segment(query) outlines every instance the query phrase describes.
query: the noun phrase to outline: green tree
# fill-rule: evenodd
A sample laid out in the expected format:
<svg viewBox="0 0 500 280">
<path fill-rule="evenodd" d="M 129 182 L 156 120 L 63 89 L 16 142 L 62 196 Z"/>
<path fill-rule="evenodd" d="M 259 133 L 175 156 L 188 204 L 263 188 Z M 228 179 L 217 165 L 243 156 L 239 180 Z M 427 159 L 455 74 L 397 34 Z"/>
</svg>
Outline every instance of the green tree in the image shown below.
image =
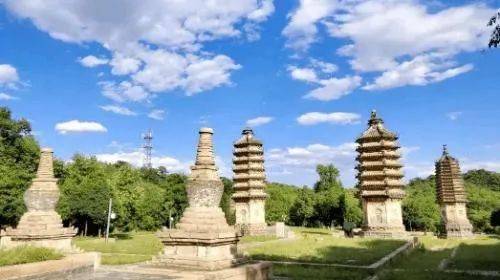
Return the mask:
<svg viewBox="0 0 500 280">
<path fill-rule="evenodd" d="M 303 189 L 299 189 L 297 197 L 295 201 L 290 209 L 289 216 L 290 221 L 293 225 L 300 226 L 307 226 L 311 224 L 310 220 L 314 213 L 314 192 L 310 189 L 306 187 L 301 188 Z"/>
<path fill-rule="evenodd" d="M 114 225 L 125 231 L 133 230 L 139 228 L 139 220 L 135 219 L 136 215 L 136 202 L 139 198 L 140 193 L 138 192 L 137 185 L 143 183 L 140 172 L 137 168 L 132 167 L 129 163 L 123 162 L 118 162 L 113 164 L 107 164 L 105 168 L 105 172 L 107 175 L 108 182 L 112 190 L 114 199 L 113 205 L 114 210 L 117 215 L 116 221 L 114 221 Z"/>
<path fill-rule="evenodd" d="M 341 180 L 340 182 L 339 175 L 340 175 L 339 171 L 336 167 L 331 164 L 327 165 L 323 165 L 319 164 L 321 165 L 317 165 L 316 170 L 319 176 L 319 181 L 316 182 L 313 189 L 317 192 L 328 190 L 332 188 L 341 189 L 342 187 Z"/>
<path fill-rule="evenodd" d="M 343 221 L 342 215 L 341 200 L 344 191 L 342 187 L 342 184 L 339 178 L 339 170 L 331 164 L 327 165 L 321 165 L 321 164 L 316 167 L 319 179 L 315 184 L 314 189 L 316 193 L 314 197 L 315 202 L 314 205 L 315 212 L 314 217 L 311 222 L 317 225 L 332 226 L 335 224 L 341 224 Z"/>
<path fill-rule="evenodd" d="M 406 195 L 403 201 L 402 208 L 403 206 L 403 219 L 406 226 L 411 230 L 436 231 L 441 221 L 439 208 L 436 202 L 436 189 L 433 177 L 424 180 L 420 179 L 412 180 L 406 188 Z"/>
<path fill-rule="evenodd" d="M 289 216 L 289 212 L 292 205 L 297 197 L 298 192 L 299 188 L 295 186 L 282 184 L 278 183 L 268 183 L 265 190 L 268 196 L 265 203 L 265 216 L 266 222 L 270 223 L 280 221 L 285 222 Z"/>
<path fill-rule="evenodd" d="M 173 174 L 166 175 L 165 180 L 161 181 L 159 185 L 166 191 L 166 206 L 170 214 L 173 218 L 175 223 L 181 218 L 184 210 L 188 205 L 188 202 L 186 190 L 187 176 L 180 174 L 173 173 Z"/>
<path fill-rule="evenodd" d="M 23 200 L 23 195 L 35 174 L 39 157 L 39 146 L 31 134 L 31 127 L 28 121 L 24 119 L 16 120 L 12 119 L 10 110 L 4 107 L 0 107 L 0 226 L 5 225 L 15 225 L 26 210 Z"/>
<path fill-rule="evenodd" d="M 231 207 L 232 195 L 234 191 L 233 190 L 233 181 L 227 178 L 223 177 L 221 177 L 224 187 L 224 191 L 220 202 L 220 206 L 225 214 L 226 219 L 229 225 L 234 225 L 236 221 L 235 211 Z"/>
<path fill-rule="evenodd" d="M 468 217 L 470 221 L 473 225 L 476 231 L 491 232 L 494 230 L 490 223 L 491 218 L 491 214 L 493 210 L 500 208 L 500 192 L 496 191 L 486 188 L 475 185 L 466 181 L 465 187 L 466 187 L 468 202 L 467 206 L 468 210 Z"/>
<path fill-rule="evenodd" d="M 112 189 L 107 179 L 107 175 L 105 171 L 105 165 L 97 161 L 96 157 L 87 157 L 80 155 L 75 155 L 72 162 L 66 168 L 66 173 L 60 184 L 61 195 L 58 206 L 58 210 L 64 220 L 68 221 L 82 230 L 87 223 L 90 231 L 96 232 L 105 228 L 107 218 L 108 203 L 113 194 Z"/>
<path fill-rule="evenodd" d="M 500 44 L 500 12 L 497 12 L 490 20 L 487 25 L 493 27 L 493 30 L 491 34 L 489 44 L 488 43 L 489 48 L 493 47 L 497 48 Z"/>
<path fill-rule="evenodd" d="M 471 183 L 477 186 L 481 187 L 485 187 L 491 189 L 495 191 L 500 191 L 500 173 L 488 171 L 483 169 L 477 170 L 471 170 L 465 173 L 463 177 L 466 182 Z"/>
<path fill-rule="evenodd" d="M 133 201 L 134 205 L 134 215 L 132 216 L 137 224 L 137 229 L 144 230 L 157 230 L 166 224 L 168 220 L 169 208 L 166 200 L 167 198 L 165 190 L 154 184 L 147 182 L 140 182 L 135 185 L 134 192 L 137 198 Z"/>
<path fill-rule="evenodd" d="M 353 223 L 359 227 L 363 220 L 363 214 L 360 203 L 359 199 L 357 199 L 354 192 L 356 190 L 345 190 L 341 198 L 341 204 L 343 220 L 345 222 Z"/>
</svg>

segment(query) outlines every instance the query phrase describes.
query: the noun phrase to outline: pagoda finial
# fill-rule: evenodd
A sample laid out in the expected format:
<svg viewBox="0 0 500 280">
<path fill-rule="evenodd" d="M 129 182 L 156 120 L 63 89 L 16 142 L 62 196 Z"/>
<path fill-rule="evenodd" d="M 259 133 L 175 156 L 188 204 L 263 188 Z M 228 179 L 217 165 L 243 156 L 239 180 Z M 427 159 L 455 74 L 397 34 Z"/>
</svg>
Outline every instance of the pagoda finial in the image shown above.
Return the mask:
<svg viewBox="0 0 500 280">
<path fill-rule="evenodd" d="M 370 126 L 377 125 L 381 123 L 383 123 L 382 119 L 377 116 L 377 113 L 375 109 L 374 108 L 371 112 L 370 119 L 368 122 L 369 127 Z"/>
<path fill-rule="evenodd" d="M 250 134 L 251 135 L 253 134 L 253 130 L 249 127 L 245 127 L 242 132 L 242 135 L 246 135 Z"/>
<path fill-rule="evenodd" d="M 448 156 L 449 154 L 447 149 L 447 145 L 445 143 L 443 146 L 443 156 Z"/>
</svg>

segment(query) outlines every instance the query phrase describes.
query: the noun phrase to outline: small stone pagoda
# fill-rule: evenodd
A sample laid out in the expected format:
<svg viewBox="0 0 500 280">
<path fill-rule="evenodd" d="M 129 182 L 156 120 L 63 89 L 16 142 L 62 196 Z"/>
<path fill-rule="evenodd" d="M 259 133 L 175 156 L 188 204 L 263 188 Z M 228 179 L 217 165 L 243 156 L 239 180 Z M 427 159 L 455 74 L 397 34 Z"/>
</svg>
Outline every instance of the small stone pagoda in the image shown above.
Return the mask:
<svg viewBox="0 0 500 280">
<path fill-rule="evenodd" d="M 437 191 L 437 199 L 441 209 L 442 218 L 445 226 L 445 235 L 448 237 L 472 237 L 472 226 L 467 217 L 467 213 L 466 206 L 467 200 L 458 160 L 449 155 L 445 144 L 443 148 L 443 153 L 435 165 L 435 176 Z"/>
<path fill-rule="evenodd" d="M 265 221 L 265 200 L 268 196 L 265 192 L 265 175 L 263 149 L 262 142 L 255 138 L 252 129 L 247 128 L 243 130 L 241 138 L 234 143 L 233 159 L 234 185 L 234 193 L 232 197 L 236 212 L 236 225 L 241 230 L 244 235 L 265 235 L 267 230 L 267 225 Z"/>
<path fill-rule="evenodd" d="M 53 171 L 53 153 L 51 149 L 44 147 L 41 151 L 40 161 L 36 176 L 31 185 L 24 195 L 24 200 L 28 211 L 22 216 L 18 225 L 16 228 L 7 228 L 6 231 L 2 232 L 1 245 L 8 248 L 23 245 L 31 245 L 35 246 L 48 247 L 63 251 L 73 251 L 71 240 L 77 233 L 77 229 L 64 227 L 60 216 L 55 210 L 60 194 L 57 184 L 57 180 L 54 176 Z"/>
<path fill-rule="evenodd" d="M 234 228 L 228 225 L 224 214 L 219 205 L 224 189 L 223 184 L 218 174 L 215 163 L 212 142 L 213 129 L 209 128 L 201 128 L 199 132 L 199 141 L 195 165 L 191 169 L 186 188 L 189 205 L 185 210 L 181 219 L 175 229 L 159 231 L 158 236 L 165 246 L 164 251 L 157 261 L 170 266 L 201 270 L 216 270 L 231 267 L 242 261 L 236 255 L 236 247 L 239 237 Z"/>
<path fill-rule="evenodd" d="M 356 150 L 359 154 L 357 157 L 358 164 L 356 168 L 358 171 L 357 178 L 359 183 L 360 193 L 363 206 L 364 218 L 362 230 L 364 236 L 392 237 L 400 237 L 405 235 L 405 230 L 402 219 L 402 215 L 401 202 L 405 194 L 403 189 L 404 185 L 402 181 L 403 175 L 401 170 L 402 166 L 399 162 L 400 156 L 398 149 L 400 148 L 397 142 L 398 136 L 391 132 L 384 127 L 382 119 L 378 117 L 375 111 L 372 111 L 370 119 L 368 122 L 368 129 L 355 141 L 359 144 Z"/>
</svg>

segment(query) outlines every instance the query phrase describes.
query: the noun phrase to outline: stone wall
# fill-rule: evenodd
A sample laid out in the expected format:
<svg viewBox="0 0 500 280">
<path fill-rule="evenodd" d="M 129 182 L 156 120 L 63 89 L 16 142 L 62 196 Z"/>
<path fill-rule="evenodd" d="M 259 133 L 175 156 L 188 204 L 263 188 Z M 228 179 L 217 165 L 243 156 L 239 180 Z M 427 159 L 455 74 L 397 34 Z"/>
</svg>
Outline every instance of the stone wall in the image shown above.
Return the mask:
<svg viewBox="0 0 500 280">
<path fill-rule="evenodd" d="M 100 253 L 91 252 L 90 253 L 70 254 L 60 260 L 55 260 L 17 265 L 6 266 L 0 267 L 0 279 L 5 280 L 62 280 L 71 279 L 75 276 L 89 275 L 89 279 L 94 271 L 100 264 Z"/>
</svg>

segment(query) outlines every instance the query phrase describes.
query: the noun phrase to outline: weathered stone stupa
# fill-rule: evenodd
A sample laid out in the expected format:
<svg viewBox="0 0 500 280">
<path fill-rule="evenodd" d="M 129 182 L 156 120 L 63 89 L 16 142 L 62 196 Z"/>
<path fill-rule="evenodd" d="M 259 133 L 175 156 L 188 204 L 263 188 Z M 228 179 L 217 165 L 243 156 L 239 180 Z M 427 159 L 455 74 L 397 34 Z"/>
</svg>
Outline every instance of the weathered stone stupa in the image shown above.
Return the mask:
<svg viewBox="0 0 500 280">
<path fill-rule="evenodd" d="M 263 149 L 262 142 L 255 138 L 252 129 L 247 128 L 242 131 L 242 137 L 235 142 L 233 154 L 234 189 L 235 191 L 232 197 L 235 205 L 236 215 L 236 225 L 242 231 L 244 235 L 265 235 L 267 230 L 267 225 L 265 221 L 265 200 L 267 196 L 265 192 L 265 175 Z"/>
<path fill-rule="evenodd" d="M 236 257 L 236 245 L 238 241 L 238 236 L 235 229 L 227 224 L 224 213 L 219 205 L 223 192 L 223 184 L 218 174 L 214 158 L 212 142 L 213 129 L 208 128 L 201 128 L 199 134 L 199 141 L 195 165 L 191 167 L 191 171 L 186 188 L 188 197 L 189 205 L 185 210 L 183 216 L 175 229 L 160 231 L 158 236 L 165 246 L 164 251 L 157 261 L 172 266 L 183 267 L 200 270 L 215 270 L 230 267 L 239 263 L 240 259 Z"/>
<path fill-rule="evenodd" d="M 437 198 L 440 205 L 442 218 L 445 225 L 445 235 L 448 237 L 472 237 L 472 226 L 467 217 L 467 213 L 466 206 L 467 200 L 458 160 L 449 155 L 445 144 L 443 148 L 443 153 L 435 165 L 435 176 L 437 191 Z"/>
<path fill-rule="evenodd" d="M 51 149 L 44 147 L 41 151 L 40 161 L 36 176 L 31 185 L 24 195 L 24 201 L 28 210 L 21 218 L 17 228 L 8 228 L 2 234 L 1 245 L 8 248 L 26 244 L 36 246 L 49 247 L 64 251 L 73 251 L 71 244 L 71 238 L 76 235 L 78 229 L 64 227 L 60 216 L 55 210 L 60 194 L 57 184 L 57 180 L 54 176 L 53 171 L 53 153 Z"/>
<path fill-rule="evenodd" d="M 357 177 L 359 182 L 360 193 L 362 200 L 364 216 L 363 231 L 363 236 L 395 237 L 404 236 L 405 230 L 402 220 L 401 202 L 405 194 L 403 189 L 404 185 L 402 181 L 403 175 L 401 170 L 402 166 L 399 162 L 400 154 L 398 151 L 397 135 L 391 132 L 384 127 L 382 118 L 377 117 L 376 111 L 372 111 L 370 119 L 368 122 L 368 128 L 356 141 L 359 145 L 357 149 L 359 154 L 357 158 L 358 164 L 356 168 L 358 171 Z"/>
</svg>

